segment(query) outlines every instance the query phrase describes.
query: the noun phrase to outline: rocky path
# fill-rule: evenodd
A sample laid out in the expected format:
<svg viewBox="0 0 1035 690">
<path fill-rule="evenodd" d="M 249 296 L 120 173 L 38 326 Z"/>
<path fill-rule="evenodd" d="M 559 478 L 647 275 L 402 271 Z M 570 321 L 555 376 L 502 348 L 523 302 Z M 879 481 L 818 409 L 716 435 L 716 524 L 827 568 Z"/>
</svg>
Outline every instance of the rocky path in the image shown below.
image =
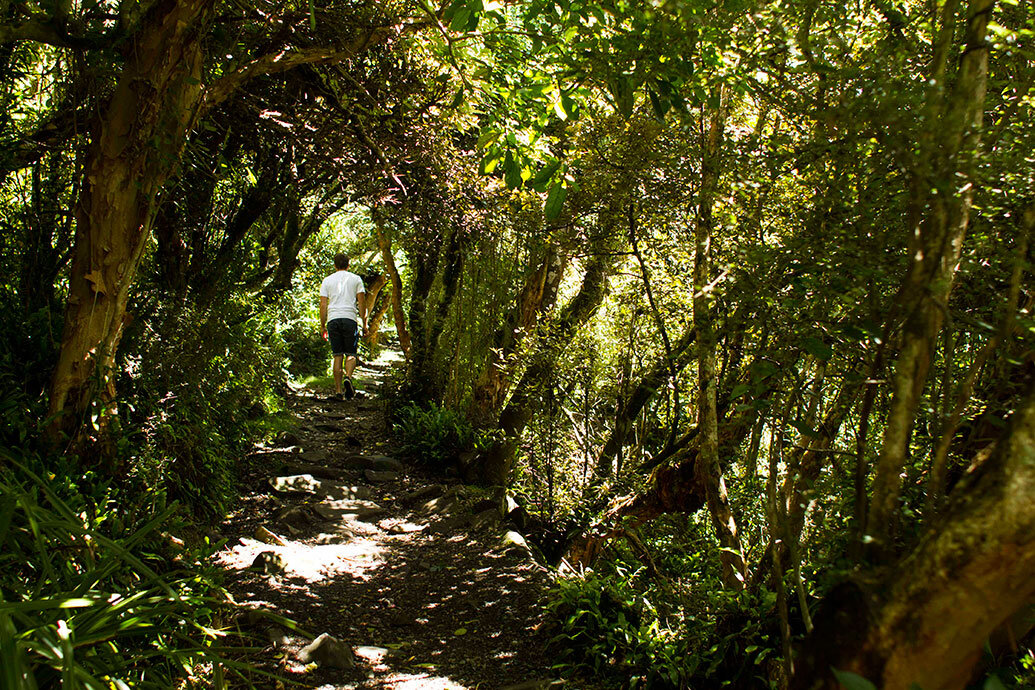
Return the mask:
<svg viewBox="0 0 1035 690">
<path fill-rule="evenodd" d="M 243 481 L 241 503 L 221 529 L 228 546 L 217 556 L 235 600 L 243 607 L 240 626 L 266 646 L 253 662 L 309 688 L 474 689 L 526 689 L 556 687 L 541 619 L 541 600 L 551 583 L 548 571 L 534 562 L 519 535 L 509 532 L 502 519 L 506 497 L 464 487 L 403 464 L 396 458 L 377 389 L 392 364 L 381 361 L 356 372 L 366 397 L 343 402 L 326 401 L 326 392 L 299 389 L 291 399 L 292 410 L 299 421 L 296 431 L 282 433 L 274 444 L 256 448 Z M 264 611 L 297 621 L 298 631 L 283 626 Z"/>
</svg>

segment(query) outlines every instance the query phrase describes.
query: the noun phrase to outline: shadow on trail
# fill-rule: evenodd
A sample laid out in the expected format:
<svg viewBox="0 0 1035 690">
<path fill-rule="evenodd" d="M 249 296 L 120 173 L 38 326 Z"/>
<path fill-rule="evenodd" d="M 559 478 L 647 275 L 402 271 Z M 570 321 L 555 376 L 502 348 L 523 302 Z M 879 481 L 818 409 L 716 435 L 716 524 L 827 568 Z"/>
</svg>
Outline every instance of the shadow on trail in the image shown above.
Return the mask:
<svg viewBox="0 0 1035 690">
<path fill-rule="evenodd" d="M 251 631 L 270 641 L 260 658 L 263 666 L 279 669 L 304 688 L 497 689 L 552 676 L 541 619 L 542 599 L 550 583 L 549 575 L 519 548 L 503 549 L 500 526 L 456 528 L 456 518 L 422 513 L 420 504 L 403 500 L 407 494 L 437 481 L 410 467 L 392 481 L 373 482 L 362 472 L 341 472 L 340 484 L 370 487 L 366 509 L 382 511 L 362 519 L 316 520 L 288 537 L 273 518 L 277 512 L 295 506 L 311 512 L 319 496 L 275 496 L 267 481 L 284 459 L 301 455 L 273 448 L 261 450 L 250 476 L 243 481 L 241 507 L 224 525 L 229 547 L 218 558 L 236 601 L 251 607 L 264 607 L 293 620 L 312 637 L 326 632 L 354 649 L 357 665 L 353 668 L 316 667 L 298 662 L 296 654 L 311 639 L 263 621 Z M 303 449 L 326 453 L 325 465 L 333 469 L 356 452 L 389 454 L 391 447 L 377 400 L 372 398 L 330 404 L 301 390 L 293 403 L 300 420 L 298 440 Z M 283 574 L 265 574 L 249 567 L 262 551 L 272 551 L 282 558 Z M 261 525 L 284 537 L 281 543 L 265 544 L 252 538 Z"/>
</svg>

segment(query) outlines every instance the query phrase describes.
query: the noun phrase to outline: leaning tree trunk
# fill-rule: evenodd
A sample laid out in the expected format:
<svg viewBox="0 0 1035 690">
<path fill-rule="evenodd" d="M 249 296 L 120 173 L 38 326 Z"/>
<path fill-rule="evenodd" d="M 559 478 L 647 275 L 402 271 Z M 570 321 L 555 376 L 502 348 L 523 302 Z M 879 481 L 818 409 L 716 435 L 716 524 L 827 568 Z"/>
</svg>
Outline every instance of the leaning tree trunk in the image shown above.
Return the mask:
<svg viewBox="0 0 1035 690">
<path fill-rule="evenodd" d="M 503 436 L 474 459 L 463 471 L 468 481 L 491 485 L 505 485 L 509 480 L 517 448 L 523 431 L 534 415 L 540 390 L 549 382 L 554 374 L 561 349 L 569 344 L 579 330 L 590 318 L 603 299 L 607 290 L 608 276 L 618 255 L 598 245 L 591 257 L 579 292 L 565 307 L 556 320 L 549 325 L 549 332 L 544 341 L 530 356 L 529 362 L 508 403 L 501 413 L 498 428 Z"/>
<path fill-rule="evenodd" d="M 546 254 L 539 268 L 529 275 L 517 298 L 517 303 L 502 326 L 495 334 L 493 344 L 489 349 L 484 368 L 474 388 L 470 410 L 470 417 L 477 426 L 488 427 L 495 424 L 509 388 L 515 362 L 515 355 L 526 335 L 534 331 L 541 315 L 554 307 L 566 261 L 556 245 L 552 242 L 546 246 Z"/>
<path fill-rule="evenodd" d="M 971 477 L 967 485 L 954 493 L 943 520 L 886 578 L 883 594 L 872 595 L 859 585 L 836 588 L 824 603 L 824 612 L 801 655 L 793 688 L 841 688 L 830 669 L 854 672 L 886 690 L 906 690 L 916 685 L 928 690 L 956 690 L 966 687 L 990 633 L 1035 598 L 1035 493 L 1035 388 L 1012 417 L 1008 430 L 990 458 Z"/>
<path fill-rule="evenodd" d="M 692 515 L 706 505 L 708 487 L 714 480 L 706 476 L 700 468 L 700 434 L 693 434 L 688 443 L 652 470 L 642 491 L 615 499 L 606 510 L 597 528 L 574 537 L 566 552 L 566 557 L 574 565 L 590 566 L 608 541 L 663 515 L 674 513 Z M 739 447 L 752 428 L 755 414 L 748 410 L 741 410 L 734 417 L 723 420 L 718 439 L 721 456 L 726 457 Z"/>
<path fill-rule="evenodd" d="M 52 381 L 49 411 L 53 436 L 76 430 L 100 391 L 111 393 L 113 358 L 125 324 L 128 293 L 156 213 L 159 191 L 178 164 L 182 146 L 201 98 L 202 32 L 215 0 L 162 0 L 151 7 L 139 29 L 125 47 L 125 63 L 113 93 L 93 127 L 93 138 L 84 168 L 84 185 L 76 212 L 77 228 L 60 356 Z"/>
<path fill-rule="evenodd" d="M 953 87 L 944 100 L 938 95 L 946 80 L 942 67 L 955 23 L 956 2 L 947 2 L 942 19 L 942 32 L 935 58 L 934 87 L 925 111 L 928 120 L 923 125 L 919 169 L 914 172 L 913 194 L 910 202 L 916 216 L 923 217 L 910 240 L 909 253 L 911 264 L 901 293 L 907 314 L 892 383 L 893 394 L 877 466 L 867 528 L 877 551 L 886 553 L 888 537 L 895 519 L 912 427 L 925 385 L 936 340 L 943 323 L 973 199 L 975 162 L 979 147 L 988 68 L 988 47 L 984 39 L 994 0 L 970 0 L 963 51 Z"/>
<path fill-rule="evenodd" d="M 689 364 L 690 356 L 694 353 L 691 347 L 696 339 L 696 330 L 692 327 L 686 330 L 679 340 L 672 347 L 672 362 L 666 356 L 656 362 L 642 377 L 631 393 L 620 401 L 612 431 L 595 461 L 596 476 L 600 479 L 611 475 L 613 462 L 622 449 L 633 424 L 645 406 L 651 401 L 667 380 L 671 378 L 672 372 L 679 372 Z"/>
<path fill-rule="evenodd" d="M 423 389 L 421 397 L 426 400 L 441 400 L 443 388 L 442 375 L 436 367 L 441 339 L 456 295 L 460 286 L 468 241 L 461 227 L 455 224 L 448 242 L 443 251 L 445 264 L 441 274 L 441 293 L 427 320 L 424 337 L 420 339 L 419 350 L 412 363 L 420 367 L 413 381 L 419 381 Z"/>
<path fill-rule="evenodd" d="M 391 295 L 393 318 L 396 327 L 401 349 L 405 357 L 409 358 L 411 349 L 411 339 L 406 324 L 406 319 L 402 304 L 402 281 L 395 263 L 391 240 L 386 233 L 382 213 L 378 210 L 372 207 L 371 215 L 378 245 L 384 266 L 392 285 Z"/>
</svg>

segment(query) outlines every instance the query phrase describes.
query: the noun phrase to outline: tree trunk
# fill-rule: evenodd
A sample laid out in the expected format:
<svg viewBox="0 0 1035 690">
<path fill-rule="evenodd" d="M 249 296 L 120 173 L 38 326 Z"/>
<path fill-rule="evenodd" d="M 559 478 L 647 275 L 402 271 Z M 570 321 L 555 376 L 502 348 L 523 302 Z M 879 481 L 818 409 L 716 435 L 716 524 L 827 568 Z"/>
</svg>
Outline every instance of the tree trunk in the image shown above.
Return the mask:
<svg viewBox="0 0 1035 690">
<path fill-rule="evenodd" d="M 425 403 L 434 399 L 435 373 L 431 371 L 432 361 L 432 349 L 430 345 L 429 303 L 437 274 L 442 250 L 440 244 L 441 236 L 436 233 L 433 240 L 429 231 L 429 237 L 409 255 L 412 278 L 409 307 L 409 322 L 408 326 L 411 339 L 411 347 L 407 370 L 407 378 L 411 399 L 418 403 Z"/>
<path fill-rule="evenodd" d="M 953 87 L 943 104 L 938 93 L 945 80 L 938 76 L 931 93 L 928 111 L 938 116 L 926 123 L 921 142 L 930 148 L 922 152 L 919 170 L 914 173 L 912 204 L 916 216 L 924 215 L 910 241 L 909 252 L 911 263 L 901 294 L 907 314 L 892 382 L 892 399 L 877 466 L 867 525 L 877 556 L 886 555 L 888 536 L 897 513 L 903 470 L 907 459 L 909 439 L 930 366 L 934 346 L 943 323 L 969 217 L 974 188 L 973 169 L 979 146 L 988 67 L 988 47 L 984 39 L 994 0 L 970 0 L 964 47 Z M 956 20 L 950 4 L 942 18 L 943 32 L 950 34 Z"/>
<path fill-rule="evenodd" d="M 971 398 L 978 375 L 993 352 L 1013 333 L 1021 284 L 1028 252 L 1029 239 L 1035 226 L 1035 206 L 1029 206 L 1022 214 L 1016 257 L 1005 301 L 1003 319 L 999 329 L 987 342 L 971 365 L 957 394 L 951 414 L 943 415 L 945 419 L 932 454 L 931 470 L 923 518 L 928 521 L 937 516 L 945 489 L 949 447 L 955 435 L 967 403 Z M 946 401 L 949 396 L 946 385 Z"/>
<path fill-rule="evenodd" d="M 93 127 L 93 139 L 85 162 L 84 185 L 76 212 L 77 228 L 60 357 L 52 380 L 49 408 L 52 437 L 78 429 L 100 390 L 111 395 L 112 361 L 125 324 L 128 293 L 153 222 L 162 185 L 175 170 L 201 94 L 201 31 L 211 12 L 214 0 L 162 0 L 150 8 L 137 33 L 126 44 L 126 61 L 111 97 Z"/>
<path fill-rule="evenodd" d="M 406 320 L 402 305 L 402 281 L 395 263 L 390 239 L 385 231 L 383 219 L 381 212 L 372 208 L 371 215 L 378 245 L 386 271 L 392 284 L 391 294 L 393 317 L 396 327 L 401 349 L 405 357 L 409 359 L 411 348 L 411 340 L 406 324 Z"/>
<path fill-rule="evenodd" d="M 375 294 L 368 297 L 370 301 L 367 328 L 367 341 L 372 351 L 376 353 L 379 347 L 379 338 L 380 326 L 386 313 L 391 306 L 391 297 L 377 301 L 377 297 L 383 292 L 382 287 L 387 284 L 387 277 L 382 274 L 378 280 L 379 286 L 376 292 L 370 291 Z"/>
<path fill-rule="evenodd" d="M 847 585 L 833 591 L 824 603 L 824 616 L 805 645 L 793 688 L 841 688 L 829 669 L 854 672 L 886 690 L 906 690 L 916 684 L 927 690 L 954 690 L 966 687 L 990 633 L 1035 598 L 1035 580 L 1030 576 L 1035 566 L 1035 390 L 1018 409 L 991 457 L 970 476 L 968 484 L 953 495 L 944 521 L 937 525 L 885 580 L 885 593 L 878 598 L 857 586 Z"/>
<path fill-rule="evenodd" d="M 508 390 L 515 362 L 515 354 L 526 336 L 534 330 L 541 316 L 553 307 L 564 270 L 565 262 L 556 245 L 551 242 L 547 247 L 547 252 L 539 268 L 529 275 L 518 297 L 515 309 L 510 312 L 505 323 L 495 335 L 493 346 L 489 348 L 486 364 L 473 392 L 470 416 L 477 426 L 488 427 L 495 425 Z"/>
<path fill-rule="evenodd" d="M 442 288 L 441 294 L 433 309 L 426 327 L 426 336 L 421 339 L 420 356 L 413 361 L 420 363 L 421 368 L 417 373 L 417 378 L 423 386 L 422 398 L 432 400 L 441 400 L 443 388 L 443 373 L 435 368 L 440 342 L 451 307 L 460 285 L 466 250 L 466 238 L 459 227 L 454 226 L 447 245 L 444 250 L 445 267 L 442 272 L 441 282 Z"/>
<path fill-rule="evenodd" d="M 701 438 L 698 461 L 695 468 L 699 482 L 705 489 L 706 501 L 721 548 L 722 578 L 725 585 L 733 589 L 742 589 L 746 580 L 746 567 L 737 527 L 728 499 L 719 458 L 719 436 L 717 402 L 716 342 L 713 320 L 714 297 L 710 288 L 711 274 L 711 248 L 713 225 L 713 205 L 717 186 L 726 114 L 725 94 L 721 86 L 717 90 L 719 104 L 710 114 L 704 139 L 702 172 L 695 227 L 695 244 L 693 320 L 697 336 L 698 374 L 698 424 Z"/>
<path fill-rule="evenodd" d="M 648 488 L 636 494 L 619 498 L 612 502 L 601 521 L 601 528 L 591 533 L 582 534 L 574 540 L 567 552 L 567 558 L 573 564 L 590 565 L 607 541 L 622 533 L 623 528 L 634 529 L 664 514 L 673 513 L 693 514 L 706 505 L 706 479 L 698 468 L 700 435 L 690 431 L 690 443 L 677 442 L 678 451 L 653 469 L 647 481 Z M 718 441 L 721 456 L 731 454 L 743 441 L 752 428 L 756 415 L 752 410 L 744 409 L 731 419 L 726 419 L 720 428 Z"/>
<path fill-rule="evenodd" d="M 803 445 L 795 450 L 789 463 L 794 472 L 786 478 L 783 490 L 784 501 L 788 518 L 788 542 L 797 546 L 801 536 L 812 489 L 831 456 L 830 451 L 840 432 L 842 426 L 855 404 L 863 380 L 853 368 L 846 375 L 845 380 L 818 427 L 816 436 L 803 441 Z"/>
<path fill-rule="evenodd" d="M 492 485 L 503 485 L 508 482 L 521 435 L 534 414 L 540 392 L 553 376 L 561 349 L 569 344 L 583 324 L 588 321 L 605 296 L 609 275 L 618 255 L 604 250 L 603 242 L 597 240 L 579 292 L 563 310 L 557 319 L 550 324 L 549 333 L 532 355 L 521 379 L 515 386 L 513 395 L 500 415 L 499 426 L 502 437 L 476 458 L 470 466 L 464 468 L 465 476 L 469 481 Z"/>
<path fill-rule="evenodd" d="M 24 315 L 28 316 L 44 308 L 51 308 L 54 303 L 56 278 L 72 254 L 66 248 L 72 232 L 70 219 L 63 217 L 62 204 L 67 197 L 62 176 L 62 169 L 66 163 L 59 154 L 50 154 L 35 163 L 32 168 L 30 205 L 26 212 L 22 241 L 23 250 L 18 286 L 18 292 Z"/>
<path fill-rule="evenodd" d="M 689 362 L 694 350 L 690 347 L 696 339 L 696 330 L 690 327 L 672 347 L 672 356 L 675 362 L 669 362 L 667 357 L 656 362 L 640 380 L 635 389 L 620 402 L 613 429 L 595 461 L 596 474 L 600 478 L 610 476 L 614 459 L 624 446 L 627 436 L 640 412 L 653 398 L 674 370 L 681 371 Z"/>
</svg>

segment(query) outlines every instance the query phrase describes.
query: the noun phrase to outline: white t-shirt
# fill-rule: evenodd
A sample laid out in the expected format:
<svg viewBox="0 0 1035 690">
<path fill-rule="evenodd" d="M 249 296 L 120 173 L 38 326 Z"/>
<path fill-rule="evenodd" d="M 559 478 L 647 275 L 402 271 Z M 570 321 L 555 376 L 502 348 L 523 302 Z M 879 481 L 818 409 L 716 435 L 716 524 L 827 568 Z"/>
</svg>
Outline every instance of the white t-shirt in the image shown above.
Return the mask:
<svg viewBox="0 0 1035 690">
<path fill-rule="evenodd" d="M 363 281 L 358 275 L 345 270 L 340 270 L 322 280 L 319 296 L 328 298 L 328 308 L 327 317 L 328 321 L 341 318 L 347 318 L 358 322 L 357 293 L 365 293 Z"/>
</svg>

